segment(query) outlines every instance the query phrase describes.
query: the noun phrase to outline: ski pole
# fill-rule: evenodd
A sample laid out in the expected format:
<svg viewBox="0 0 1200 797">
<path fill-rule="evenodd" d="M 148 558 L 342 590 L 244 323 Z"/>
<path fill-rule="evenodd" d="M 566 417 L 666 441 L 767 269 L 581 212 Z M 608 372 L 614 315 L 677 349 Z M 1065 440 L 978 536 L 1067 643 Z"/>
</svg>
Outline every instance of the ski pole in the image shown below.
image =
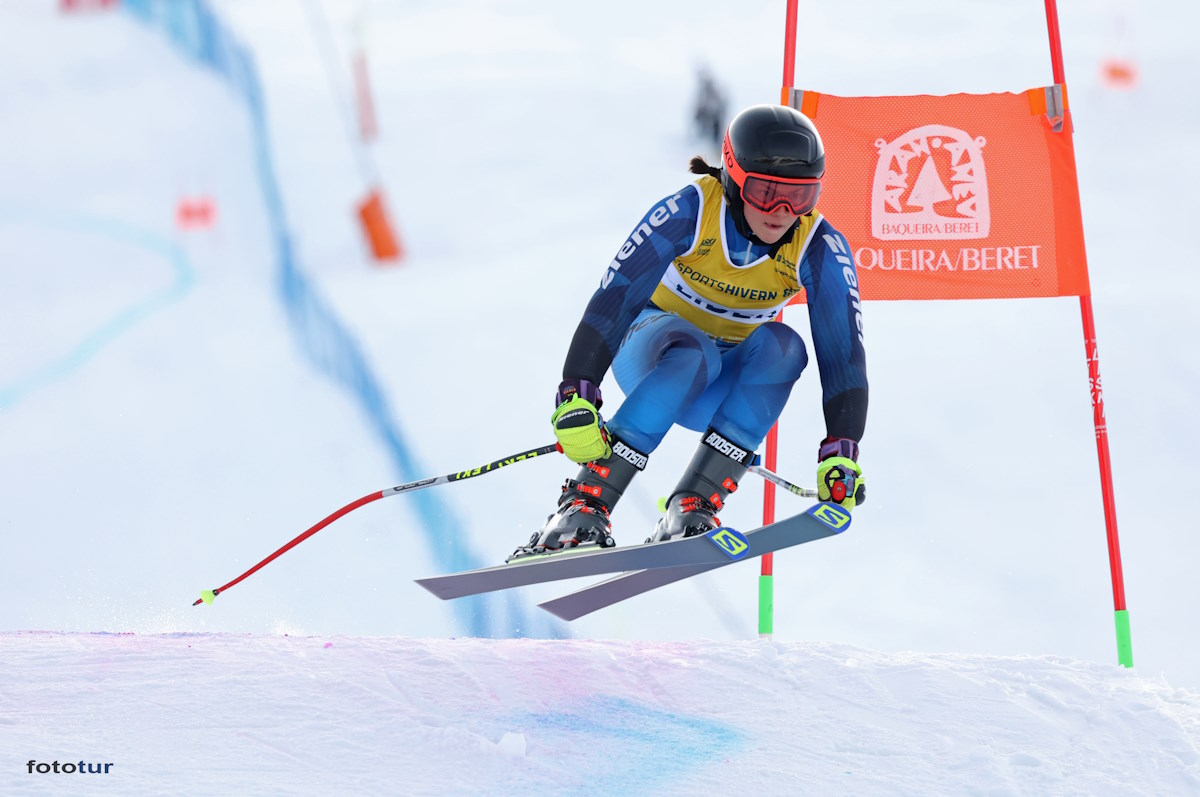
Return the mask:
<svg viewBox="0 0 1200 797">
<path fill-rule="evenodd" d="M 818 494 L 816 490 L 800 487 L 788 481 L 782 477 L 764 467 L 757 465 L 751 465 L 748 469 L 770 482 L 800 497 L 807 498 L 817 498 Z"/>
<path fill-rule="evenodd" d="M 211 604 L 217 595 L 227 590 L 262 568 L 281 555 L 315 534 L 339 518 L 367 504 L 384 497 L 411 492 L 442 484 L 451 483 L 489 473 L 508 465 L 560 450 L 555 444 L 540 447 L 502 458 L 482 466 L 438 477 L 423 479 L 392 487 L 364 496 L 332 513 L 304 532 L 228 583 L 215 589 L 202 591 L 201 596 L 191 605 Z"/>
</svg>

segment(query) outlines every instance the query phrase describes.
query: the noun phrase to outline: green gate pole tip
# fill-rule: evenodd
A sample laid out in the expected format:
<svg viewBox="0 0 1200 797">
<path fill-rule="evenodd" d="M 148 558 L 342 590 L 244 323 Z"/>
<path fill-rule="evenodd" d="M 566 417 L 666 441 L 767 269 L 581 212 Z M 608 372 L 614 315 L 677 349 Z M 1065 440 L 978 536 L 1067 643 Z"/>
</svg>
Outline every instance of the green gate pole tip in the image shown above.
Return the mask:
<svg viewBox="0 0 1200 797">
<path fill-rule="evenodd" d="M 773 632 L 773 575 L 760 575 L 759 582 L 759 637 L 770 637 Z"/>
<path fill-rule="evenodd" d="M 1129 668 L 1133 667 L 1132 645 L 1129 614 L 1127 610 L 1116 610 L 1115 617 L 1119 661 L 1122 666 Z"/>
</svg>

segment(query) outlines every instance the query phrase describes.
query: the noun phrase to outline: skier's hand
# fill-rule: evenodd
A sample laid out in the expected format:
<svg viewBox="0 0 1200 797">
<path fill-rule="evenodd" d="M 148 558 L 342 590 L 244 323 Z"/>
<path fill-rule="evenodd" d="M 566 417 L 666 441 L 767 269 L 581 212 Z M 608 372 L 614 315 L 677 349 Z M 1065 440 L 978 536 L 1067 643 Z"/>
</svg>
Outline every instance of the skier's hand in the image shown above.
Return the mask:
<svg viewBox="0 0 1200 797">
<path fill-rule="evenodd" d="M 611 454 L 611 448 L 603 420 L 598 411 L 601 400 L 599 390 L 589 383 L 569 379 L 560 386 L 557 396 L 558 404 L 551 418 L 559 449 L 572 461 L 582 464 L 607 457 Z"/>
<path fill-rule="evenodd" d="M 857 442 L 844 438 L 826 438 L 821 444 L 818 457 L 817 484 L 818 498 L 823 501 L 831 501 L 849 510 L 865 502 L 865 483 L 860 466 L 856 462 L 859 454 Z"/>
</svg>

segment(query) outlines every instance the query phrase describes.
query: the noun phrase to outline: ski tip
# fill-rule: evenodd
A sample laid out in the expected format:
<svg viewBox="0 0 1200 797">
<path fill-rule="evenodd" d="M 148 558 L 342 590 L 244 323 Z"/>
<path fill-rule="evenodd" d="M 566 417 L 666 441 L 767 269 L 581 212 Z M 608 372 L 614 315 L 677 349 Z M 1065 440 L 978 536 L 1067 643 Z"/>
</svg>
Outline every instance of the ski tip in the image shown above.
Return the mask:
<svg viewBox="0 0 1200 797">
<path fill-rule="evenodd" d="M 583 615 L 576 614 L 568 610 L 565 610 L 554 604 L 553 600 L 537 605 L 543 610 L 563 621 L 570 622 Z"/>
<path fill-rule="evenodd" d="M 414 582 L 424 588 L 433 595 L 438 598 L 444 600 L 448 600 L 457 596 L 443 586 L 441 582 L 444 577 L 435 576 L 431 577 L 414 579 Z"/>
</svg>

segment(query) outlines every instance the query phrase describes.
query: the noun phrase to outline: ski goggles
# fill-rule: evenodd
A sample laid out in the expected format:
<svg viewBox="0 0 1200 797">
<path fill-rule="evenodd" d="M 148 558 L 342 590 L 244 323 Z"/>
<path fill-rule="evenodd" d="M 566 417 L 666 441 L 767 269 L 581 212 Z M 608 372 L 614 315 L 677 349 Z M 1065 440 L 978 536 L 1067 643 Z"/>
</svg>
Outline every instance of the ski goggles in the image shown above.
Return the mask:
<svg viewBox="0 0 1200 797">
<path fill-rule="evenodd" d="M 782 207 L 797 216 L 807 215 L 815 209 L 821 188 L 821 178 L 784 178 L 763 175 L 751 172 L 746 174 L 741 186 L 742 198 L 747 204 L 765 213 L 770 214 Z"/>
</svg>

